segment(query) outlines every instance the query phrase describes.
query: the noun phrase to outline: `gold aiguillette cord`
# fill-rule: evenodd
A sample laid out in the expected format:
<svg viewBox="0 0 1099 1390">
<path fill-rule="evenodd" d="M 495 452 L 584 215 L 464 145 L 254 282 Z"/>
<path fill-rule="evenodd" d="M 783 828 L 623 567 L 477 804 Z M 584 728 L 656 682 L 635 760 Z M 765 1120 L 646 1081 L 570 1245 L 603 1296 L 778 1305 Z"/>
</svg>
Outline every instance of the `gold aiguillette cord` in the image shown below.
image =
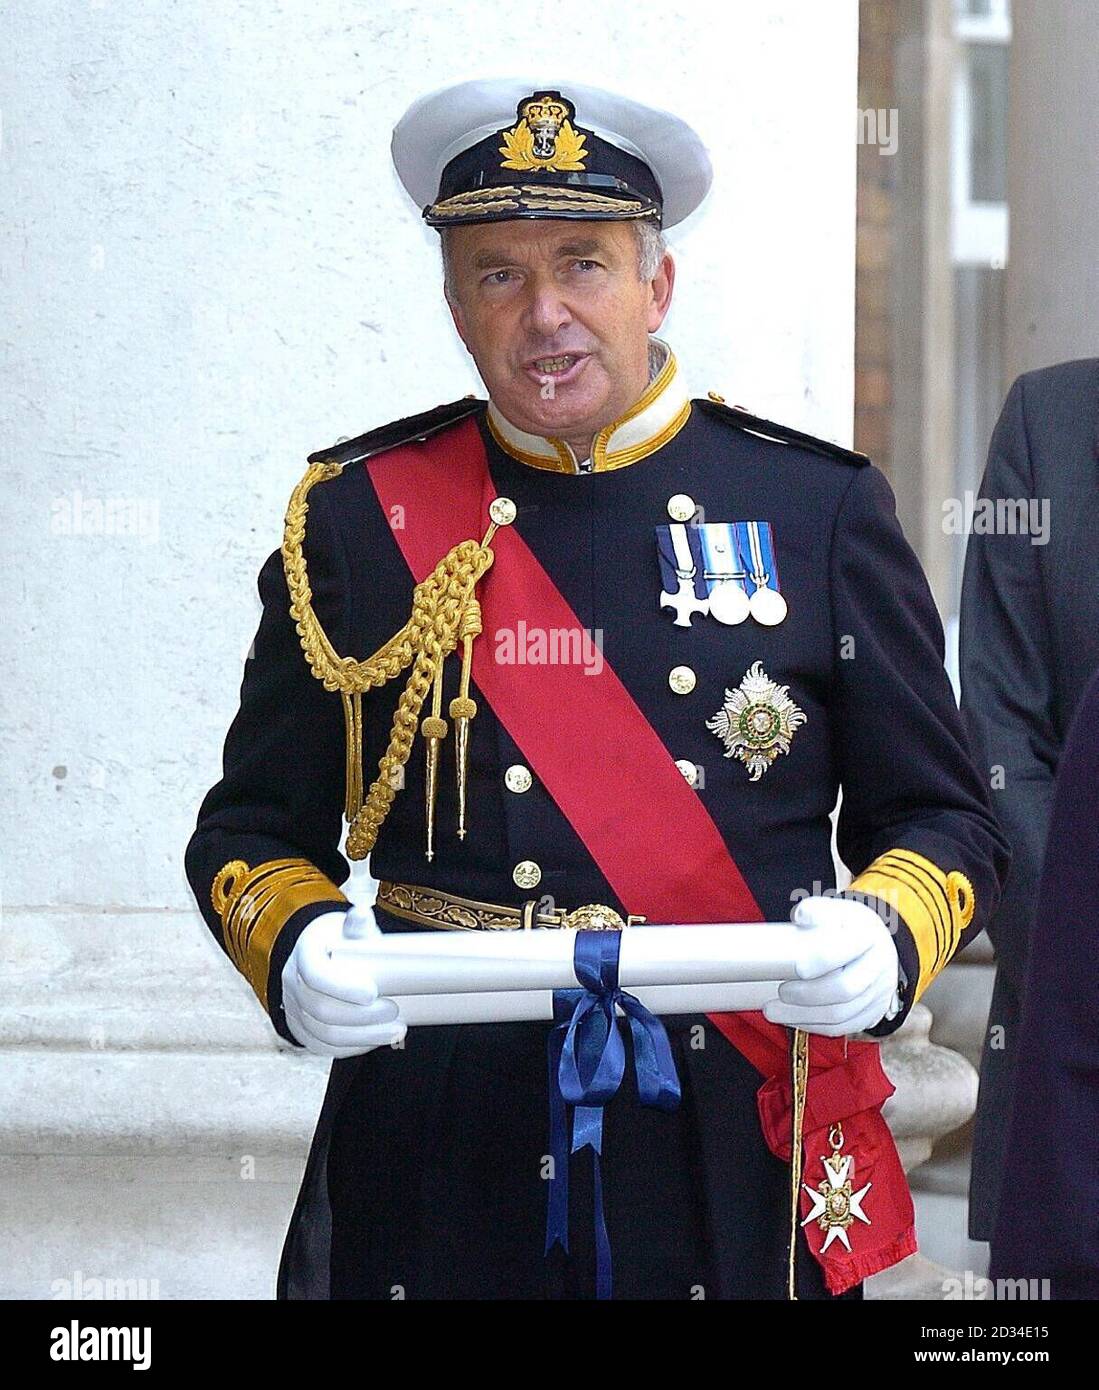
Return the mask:
<svg viewBox="0 0 1099 1390">
<path fill-rule="evenodd" d="M 804 1113 L 809 1069 L 809 1044 L 808 1033 L 796 1028 L 792 1034 L 791 1048 L 792 1080 L 790 1192 L 790 1229 L 788 1263 L 788 1300 L 797 1301 L 796 1284 L 796 1255 L 801 1182 L 802 1178 Z"/>
<path fill-rule="evenodd" d="M 371 851 L 400 786 L 418 726 L 427 741 L 426 809 L 428 858 L 434 854 L 434 818 L 440 746 L 449 729 L 442 712 L 442 672 L 446 656 L 462 645 L 460 693 L 448 710 L 456 725 L 458 757 L 459 836 L 465 835 L 470 722 L 477 712 L 469 693 L 473 640 L 482 630 L 481 610 L 474 591 L 495 560 L 490 544 L 499 525 L 510 525 L 515 515 L 514 503 L 497 497 L 489 509 L 491 519 L 482 541 L 466 540 L 451 548 L 413 592 L 410 620 L 367 659 L 339 656 L 313 609 L 304 549 L 309 492 L 317 484 L 339 476 L 342 463 L 312 463 L 291 496 L 286 515 L 282 552 L 293 620 L 312 674 L 328 689 L 342 696 L 346 733 L 345 814 L 349 823 L 345 851 L 350 860 L 364 859 Z M 387 746 L 378 763 L 378 775 L 367 789 L 363 784 L 363 696 L 405 673 L 410 672 L 398 701 Z M 421 722 L 420 712 L 430 693 L 431 711 Z"/>
</svg>

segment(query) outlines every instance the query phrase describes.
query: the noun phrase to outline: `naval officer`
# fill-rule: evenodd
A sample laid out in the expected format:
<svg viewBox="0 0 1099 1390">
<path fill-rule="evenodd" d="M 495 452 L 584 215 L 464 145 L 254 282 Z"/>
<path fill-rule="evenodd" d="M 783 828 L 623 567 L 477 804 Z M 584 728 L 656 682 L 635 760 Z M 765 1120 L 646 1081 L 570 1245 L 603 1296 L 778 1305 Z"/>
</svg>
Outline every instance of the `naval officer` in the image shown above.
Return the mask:
<svg viewBox="0 0 1099 1390">
<path fill-rule="evenodd" d="M 662 236 L 705 198 L 711 169 L 699 137 L 675 116 L 591 87 L 468 82 L 418 100 L 395 129 L 392 153 L 405 188 L 441 237 L 446 302 L 488 394 L 426 410 L 314 454 L 289 504 L 283 543 L 259 575 L 263 614 L 217 785 L 206 796 L 187 854 L 188 874 L 207 923 L 287 1041 L 333 1059 L 329 1086 L 282 1259 L 283 1298 L 572 1298 L 601 1293 L 610 1241 L 616 1298 L 858 1297 L 862 1280 L 915 1249 L 910 1197 L 880 1109 L 891 1090 L 868 1035 L 889 1033 L 994 908 L 1008 858 L 942 668 L 942 632 L 924 577 L 898 526 L 889 485 L 865 457 L 689 391 L 671 346 L 657 336 L 672 299 L 675 268 Z M 627 1085 L 599 1108 L 598 1141 L 557 1152 L 554 1028 L 549 1022 L 411 1028 L 337 945 L 346 935 L 348 862 L 367 857 L 380 884 L 373 908 L 353 910 L 385 931 L 621 927 L 637 916 L 657 923 L 793 919 L 839 943 L 816 977 L 787 981 L 763 1013 L 666 1018 L 678 1105 L 641 1104 Z M 855 880 L 836 895 L 829 818 L 842 787 L 837 846 Z M 572 1144 L 593 1112 L 576 1108 Z"/>
</svg>

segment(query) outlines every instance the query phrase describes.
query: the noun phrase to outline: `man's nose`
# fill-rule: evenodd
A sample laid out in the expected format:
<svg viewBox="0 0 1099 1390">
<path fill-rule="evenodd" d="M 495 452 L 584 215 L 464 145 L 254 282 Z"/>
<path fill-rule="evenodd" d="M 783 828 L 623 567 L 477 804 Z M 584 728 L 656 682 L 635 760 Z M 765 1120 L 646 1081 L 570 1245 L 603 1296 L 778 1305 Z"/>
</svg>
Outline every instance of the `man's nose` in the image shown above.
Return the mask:
<svg viewBox="0 0 1099 1390">
<path fill-rule="evenodd" d="M 528 299 L 524 313 L 524 328 L 533 335 L 542 338 L 551 338 L 571 321 L 571 315 L 553 280 L 546 277 L 532 277 L 527 286 Z"/>
</svg>

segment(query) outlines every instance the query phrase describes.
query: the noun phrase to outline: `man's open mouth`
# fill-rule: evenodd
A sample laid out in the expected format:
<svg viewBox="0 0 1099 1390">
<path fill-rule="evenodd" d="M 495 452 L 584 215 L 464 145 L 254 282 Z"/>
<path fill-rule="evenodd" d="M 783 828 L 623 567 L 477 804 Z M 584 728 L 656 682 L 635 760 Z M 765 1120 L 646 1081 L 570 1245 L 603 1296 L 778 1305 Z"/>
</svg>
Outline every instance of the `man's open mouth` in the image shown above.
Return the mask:
<svg viewBox="0 0 1099 1390">
<path fill-rule="evenodd" d="M 526 364 L 527 371 L 538 380 L 565 380 L 581 368 L 588 359 L 589 354 L 577 353 L 566 353 L 533 359 Z"/>
</svg>

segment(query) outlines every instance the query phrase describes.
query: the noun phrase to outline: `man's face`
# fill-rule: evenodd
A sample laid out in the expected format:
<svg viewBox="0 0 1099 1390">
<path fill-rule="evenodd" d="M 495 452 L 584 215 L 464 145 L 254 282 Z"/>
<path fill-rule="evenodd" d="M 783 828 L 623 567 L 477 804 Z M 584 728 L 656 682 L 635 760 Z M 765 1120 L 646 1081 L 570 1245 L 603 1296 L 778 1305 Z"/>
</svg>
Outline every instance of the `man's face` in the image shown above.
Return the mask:
<svg viewBox="0 0 1099 1390">
<path fill-rule="evenodd" d="M 454 301 L 450 305 L 455 324 L 496 406 L 513 425 L 532 433 L 579 439 L 593 434 L 627 411 L 643 392 L 648 381 L 648 336 L 660 327 L 670 302 L 674 270 L 670 255 L 665 257 L 653 281 L 638 278 L 638 236 L 630 223 L 551 219 L 519 219 L 452 229 L 448 234 Z"/>
</svg>

